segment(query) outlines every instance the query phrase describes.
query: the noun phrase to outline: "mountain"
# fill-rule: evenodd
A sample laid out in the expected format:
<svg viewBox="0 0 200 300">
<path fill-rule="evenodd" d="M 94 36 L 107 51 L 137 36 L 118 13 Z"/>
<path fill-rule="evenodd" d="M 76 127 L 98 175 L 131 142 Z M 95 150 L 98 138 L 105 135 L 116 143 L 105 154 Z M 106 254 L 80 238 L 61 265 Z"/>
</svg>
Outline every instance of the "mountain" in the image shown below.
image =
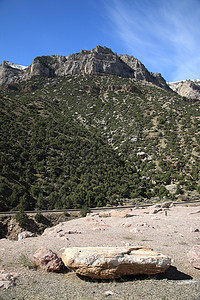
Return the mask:
<svg viewBox="0 0 200 300">
<path fill-rule="evenodd" d="M 199 132 L 200 118 L 198 101 L 191 101 L 171 90 L 159 74 L 152 74 L 135 58 L 128 56 L 118 56 L 109 49 L 98 45 L 95 49 L 68 56 L 51 56 L 34 58 L 32 66 L 25 68 L 4 62 L 1 67 L 1 78 L 0 95 L 0 147 L 1 151 L 0 162 L 0 210 L 13 209 L 28 209 L 79 208 L 86 206 L 118 205 L 130 201 L 134 203 L 153 201 L 165 196 L 174 199 L 182 193 L 186 197 L 200 193 L 200 153 Z"/>
<path fill-rule="evenodd" d="M 19 82 L 23 80 L 27 80 L 35 76 L 41 76 L 50 77 L 71 75 L 80 74 L 108 74 L 125 77 L 134 78 L 138 80 L 144 80 L 169 90 L 169 88 L 164 79 L 160 74 L 154 74 L 149 72 L 141 62 L 132 56 L 124 55 L 119 55 L 119 56 L 110 49 L 105 47 L 98 46 L 92 50 L 83 50 L 79 53 L 66 56 L 61 56 L 57 55 L 36 57 L 33 62 L 28 68 L 21 66 L 15 65 L 9 62 L 4 61 L 0 67 L 0 85 L 10 84 L 15 82 Z"/>
<path fill-rule="evenodd" d="M 197 80 L 186 80 L 174 82 L 169 82 L 168 84 L 171 89 L 180 95 L 192 100 L 200 100 L 200 79 L 195 79 Z"/>
</svg>

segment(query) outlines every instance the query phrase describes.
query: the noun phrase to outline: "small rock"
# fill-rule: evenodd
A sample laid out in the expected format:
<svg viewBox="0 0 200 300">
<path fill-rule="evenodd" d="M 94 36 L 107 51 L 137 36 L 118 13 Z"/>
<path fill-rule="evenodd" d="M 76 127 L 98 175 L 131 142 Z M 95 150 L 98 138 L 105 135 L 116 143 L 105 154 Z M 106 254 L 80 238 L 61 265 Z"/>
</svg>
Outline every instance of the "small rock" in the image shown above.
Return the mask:
<svg viewBox="0 0 200 300">
<path fill-rule="evenodd" d="M 136 226 L 146 227 L 150 227 L 151 226 L 146 223 L 136 223 Z"/>
<path fill-rule="evenodd" d="M 174 204 L 171 202 L 164 202 L 163 204 L 162 202 L 161 208 L 169 208 Z"/>
<path fill-rule="evenodd" d="M 200 230 L 199 229 L 195 227 L 191 227 L 190 230 L 190 232 L 199 232 Z"/>
<path fill-rule="evenodd" d="M 37 234 L 28 231 L 24 231 L 18 234 L 18 241 L 23 239 L 31 237 L 35 237 L 36 235 Z"/>
<path fill-rule="evenodd" d="M 0 288 L 7 289 L 14 286 L 15 284 L 15 283 L 16 278 L 17 280 L 18 274 L 10 273 L 6 273 L 5 270 L 0 270 Z"/>
<path fill-rule="evenodd" d="M 106 296 L 114 295 L 116 294 L 112 291 L 107 291 L 103 294 Z"/>
<path fill-rule="evenodd" d="M 120 242 L 127 247 L 131 246 L 131 244 L 125 241 Z"/>
<path fill-rule="evenodd" d="M 99 217 L 99 213 L 87 213 L 86 217 L 85 217 L 87 221 L 87 218 Z"/>
<path fill-rule="evenodd" d="M 188 260 L 194 268 L 200 269 L 200 245 L 194 245 L 188 253 L 187 256 L 188 256 Z"/>
<path fill-rule="evenodd" d="M 38 250 L 33 256 L 34 257 L 36 266 L 38 266 L 44 270 L 48 272 L 57 272 L 61 271 L 64 267 L 64 265 L 61 259 L 61 258 L 58 257 L 56 253 L 49 249 L 42 248 Z"/>
<path fill-rule="evenodd" d="M 92 227 L 94 228 L 91 228 L 91 230 L 96 231 L 105 231 L 105 228 L 96 227 Z"/>
<path fill-rule="evenodd" d="M 162 208 L 158 208 L 160 209 L 152 209 L 154 210 L 150 211 L 150 214 L 157 214 L 157 213 L 162 211 Z"/>
<path fill-rule="evenodd" d="M 129 231 L 132 233 L 142 233 L 139 229 L 135 228 L 134 228 Z"/>
<path fill-rule="evenodd" d="M 200 213 L 200 210 L 195 210 L 197 211 L 189 212 L 188 215 L 190 215 Z"/>
<path fill-rule="evenodd" d="M 119 226 L 122 227 L 128 228 L 132 226 L 132 224 L 128 223 L 123 223 Z"/>
</svg>

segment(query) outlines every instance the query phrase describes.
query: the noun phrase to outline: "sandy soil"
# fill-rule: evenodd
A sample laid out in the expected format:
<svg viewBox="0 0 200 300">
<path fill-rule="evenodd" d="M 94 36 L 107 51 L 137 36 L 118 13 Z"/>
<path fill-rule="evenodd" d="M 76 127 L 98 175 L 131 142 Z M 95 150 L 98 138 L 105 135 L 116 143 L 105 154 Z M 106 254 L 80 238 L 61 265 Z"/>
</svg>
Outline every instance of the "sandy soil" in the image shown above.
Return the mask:
<svg viewBox="0 0 200 300">
<path fill-rule="evenodd" d="M 200 206 L 191 207 L 175 206 L 167 209 L 167 213 L 163 210 L 153 215 L 153 208 L 139 208 L 128 211 L 129 217 L 101 217 L 97 214 L 93 214 L 84 218 L 76 219 L 63 223 L 48 229 L 39 237 L 28 238 L 18 241 L 13 241 L 5 239 L 0 239 L 0 269 L 4 269 L 8 272 L 17 272 L 22 274 L 23 269 L 20 263 L 20 256 L 23 254 L 32 259 L 33 254 L 41 247 L 49 248 L 60 255 L 65 247 L 82 246 L 121 246 L 126 245 L 134 246 L 138 245 L 143 246 L 148 246 L 172 258 L 172 266 L 176 271 L 173 279 L 190 279 L 195 281 L 199 290 L 200 282 L 200 270 L 193 268 L 188 261 L 187 254 L 193 245 L 200 245 Z"/>
</svg>

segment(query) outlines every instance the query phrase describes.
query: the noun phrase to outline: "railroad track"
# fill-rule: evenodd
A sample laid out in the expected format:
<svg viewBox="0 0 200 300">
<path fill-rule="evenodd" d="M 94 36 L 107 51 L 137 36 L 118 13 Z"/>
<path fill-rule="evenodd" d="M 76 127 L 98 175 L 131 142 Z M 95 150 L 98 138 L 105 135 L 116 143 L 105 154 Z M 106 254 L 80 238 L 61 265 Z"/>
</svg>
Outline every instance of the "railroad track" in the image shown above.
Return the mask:
<svg viewBox="0 0 200 300">
<path fill-rule="evenodd" d="M 116 210 L 125 209 L 129 209 L 137 207 L 149 207 L 153 205 L 154 204 L 144 204 L 142 205 L 130 205 L 126 206 L 102 207 L 91 208 L 91 212 L 98 212 L 104 210 Z M 25 211 L 26 214 L 33 215 L 38 213 L 39 212 L 43 214 L 56 213 L 66 213 L 64 212 L 73 213 L 77 213 L 81 211 L 81 209 L 65 209 L 61 210 L 50 210 L 32 211 Z M 198 201 L 176 202 L 171 202 L 175 205 L 184 205 L 199 204 L 200 206 L 200 200 L 196 200 Z M 0 215 L 7 216 L 17 215 L 16 214 L 20 211 L 8 211 L 6 212 L 0 212 Z"/>
</svg>

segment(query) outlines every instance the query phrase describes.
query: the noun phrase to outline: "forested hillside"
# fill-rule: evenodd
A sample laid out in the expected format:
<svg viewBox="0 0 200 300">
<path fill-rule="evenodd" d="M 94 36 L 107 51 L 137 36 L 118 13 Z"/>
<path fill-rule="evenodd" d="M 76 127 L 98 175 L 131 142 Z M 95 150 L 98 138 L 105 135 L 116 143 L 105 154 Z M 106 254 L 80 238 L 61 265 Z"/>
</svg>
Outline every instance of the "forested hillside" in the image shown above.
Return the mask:
<svg viewBox="0 0 200 300">
<path fill-rule="evenodd" d="M 26 209 L 80 208 L 85 205 L 92 207 L 110 204 L 122 204 L 125 199 L 149 199 L 156 196 L 176 197 L 168 192 L 165 186 L 175 182 L 177 186 L 176 194 L 183 193 L 188 190 L 200 192 L 199 172 L 200 166 L 199 157 L 200 153 L 199 132 L 200 119 L 199 102 L 192 102 L 174 93 L 144 82 L 133 79 L 110 75 L 68 75 L 64 77 L 49 78 L 36 76 L 27 81 L 6 86 L 2 86 L 0 91 L 1 131 L 0 135 L 1 169 L 0 197 L 1 210 L 12 209 Z"/>
</svg>

